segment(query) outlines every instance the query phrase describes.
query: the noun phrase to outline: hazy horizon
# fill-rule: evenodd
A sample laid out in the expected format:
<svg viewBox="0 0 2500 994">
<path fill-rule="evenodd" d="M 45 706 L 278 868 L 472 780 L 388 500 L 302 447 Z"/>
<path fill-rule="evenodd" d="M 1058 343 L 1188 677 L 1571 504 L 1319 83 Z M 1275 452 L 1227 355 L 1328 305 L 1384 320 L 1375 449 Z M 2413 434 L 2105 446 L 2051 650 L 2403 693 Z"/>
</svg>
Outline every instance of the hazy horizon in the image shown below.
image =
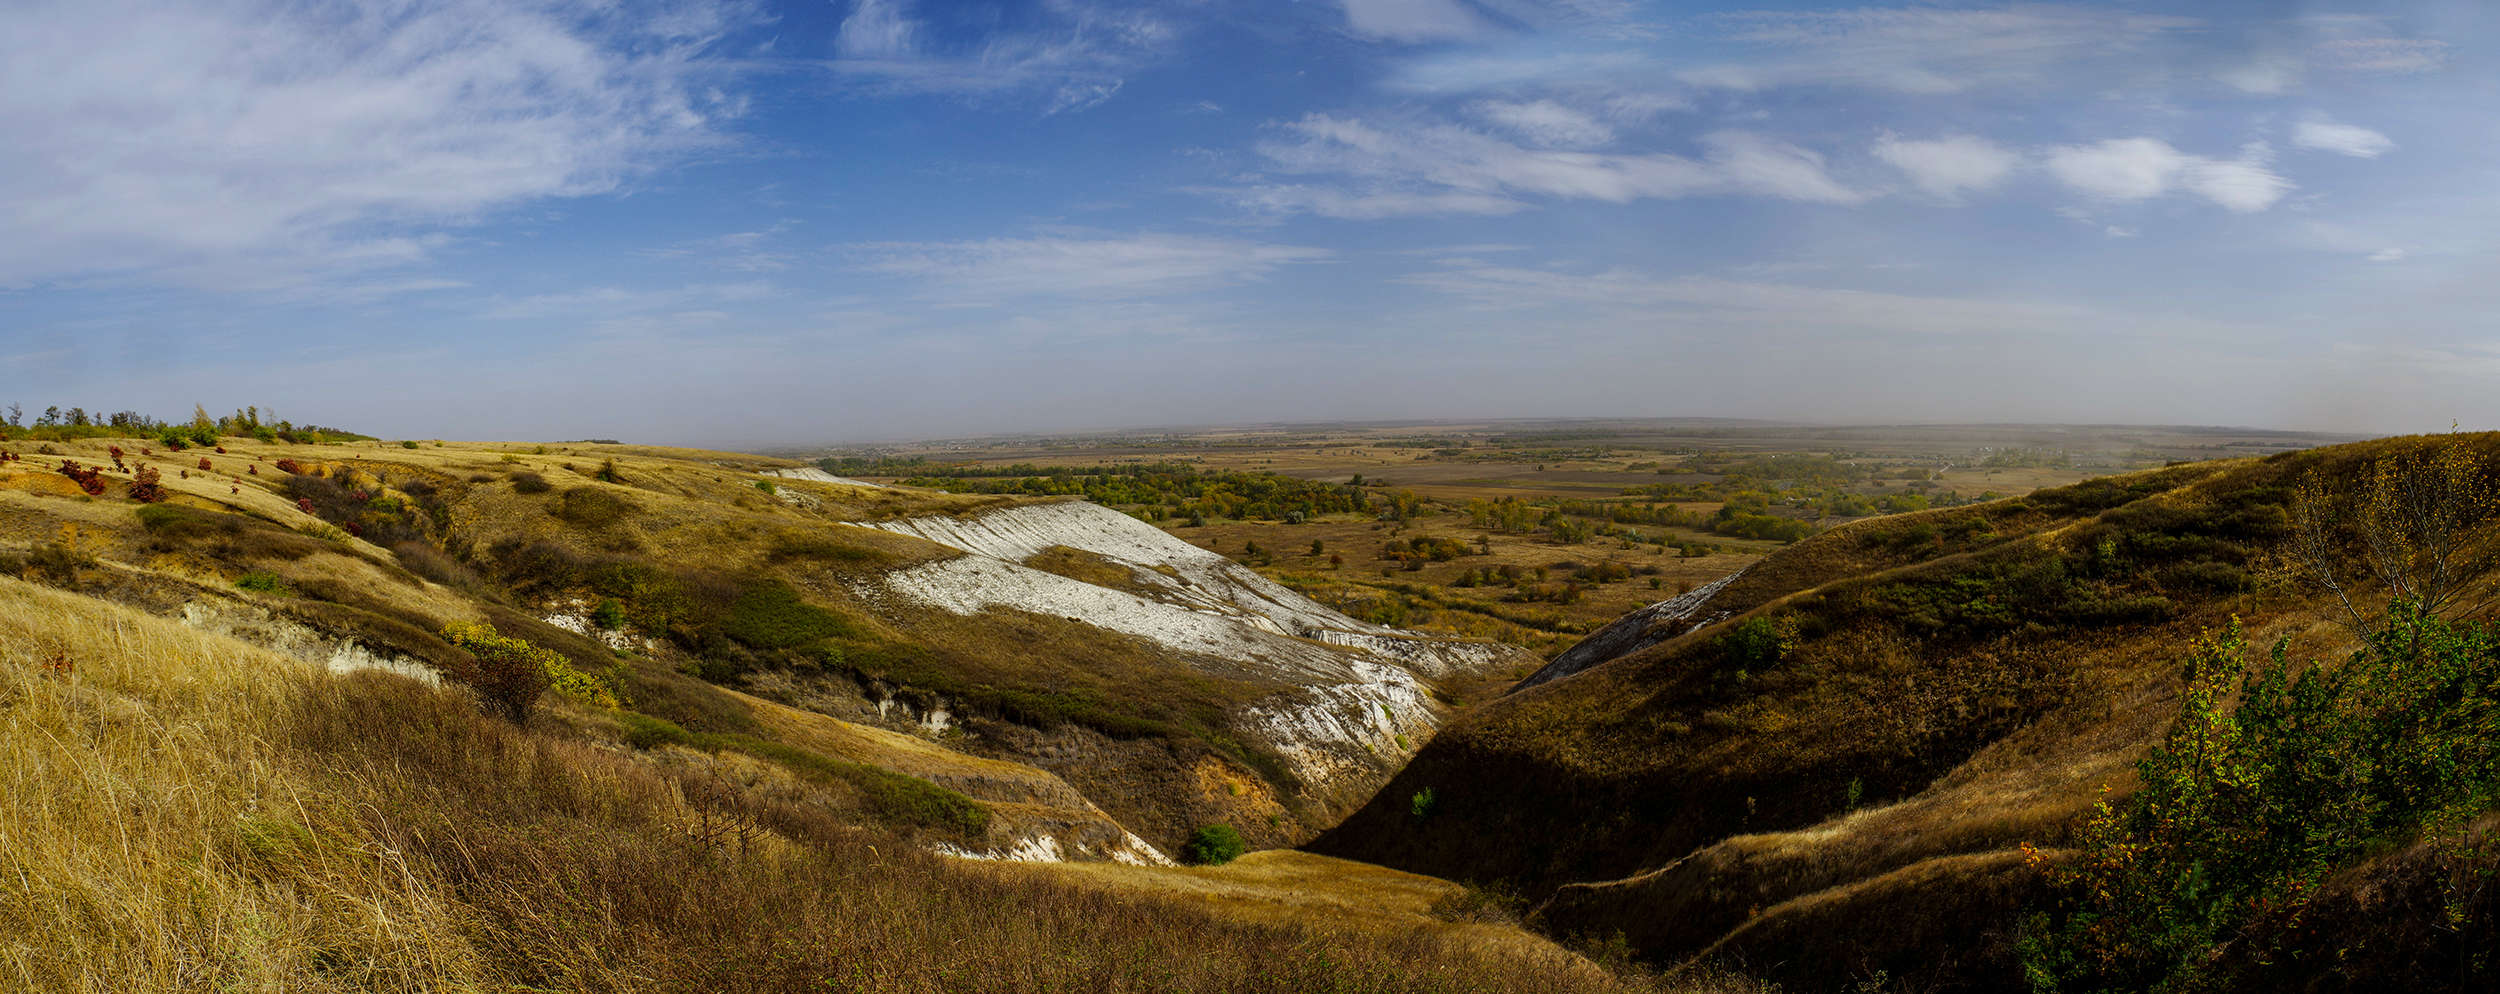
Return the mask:
<svg viewBox="0 0 2500 994">
<path fill-rule="evenodd" d="M 1254 423 L 1726 416 L 1799 422 L 2222 425 L 2361 434 L 2499 427 L 2500 223 L 2500 12 L 2466 0 L 2329 3 L 1639 3 L 1615 0 L 1345 0 L 1284 6 L 1219 2 L 434 3 L 330 6 L 136 1 L 20 5 L 0 15 L 0 362 L 16 380 L 0 405 L 100 404 L 162 416 L 246 406 L 391 437 L 590 438 L 748 448 Z"/>
</svg>

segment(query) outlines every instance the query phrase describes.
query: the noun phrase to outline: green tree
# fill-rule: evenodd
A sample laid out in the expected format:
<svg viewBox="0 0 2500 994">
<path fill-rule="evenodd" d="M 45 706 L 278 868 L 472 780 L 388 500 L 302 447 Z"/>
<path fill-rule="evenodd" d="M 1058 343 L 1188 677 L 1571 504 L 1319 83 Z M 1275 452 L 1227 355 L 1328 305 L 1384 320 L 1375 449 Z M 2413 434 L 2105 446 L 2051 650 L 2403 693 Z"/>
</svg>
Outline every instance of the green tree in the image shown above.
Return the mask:
<svg viewBox="0 0 2500 994">
<path fill-rule="evenodd" d="M 1223 865 L 1239 857 L 1246 850 L 1246 844 L 1237 831 L 1228 824 L 1220 823 L 1201 827 L 1194 831 L 1182 846 L 1181 853 L 1184 861 L 1196 865 Z"/>
<path fill-rule="evenodd" d="M 2500 635 L 2481 625 L 2451 625 L 2403 601 L 2371 623 L 2368 644 L 2340 665 L 2291 666 L 2280 643 L 2266 664 L 2249 666 L 2237 622 L 2194 643 L 2185 662 L 2180 711 L 2162 743 L 2137 765 L 2143 786 L 2131 796 L 2096 807 L 2074 860 L 2048 872 L 2062 903 L 2032 920 L 2024 945 L 2025 968 L 2036 989 L 2046 991 L 2189 991 L 2206 985 L 2223 944 L 2236 943 L 2258 960 L 2334 955 L 2334 949 L 2300 947 L 2296 931 L 2252 934 L 2247 925 L 2260 919 L 2295 920 L 2330 876 L 2369 854 L 2425 836 L 2453 837 L 2500 796 L 2500 689 Z"/>
</svg>

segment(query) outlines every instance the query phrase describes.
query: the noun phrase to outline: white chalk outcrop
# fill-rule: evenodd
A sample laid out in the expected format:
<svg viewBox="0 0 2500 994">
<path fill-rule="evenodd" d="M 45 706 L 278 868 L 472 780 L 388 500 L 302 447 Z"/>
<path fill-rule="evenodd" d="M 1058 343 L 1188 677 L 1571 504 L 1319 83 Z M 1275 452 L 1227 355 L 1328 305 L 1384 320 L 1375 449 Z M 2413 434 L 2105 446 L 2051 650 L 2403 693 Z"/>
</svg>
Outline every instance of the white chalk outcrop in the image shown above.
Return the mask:
<svg viewBox="0 0 2500 994">
<path fill-rule="evenodd" d="M 1388 769 L 1422 743 L 1442 717 L 1424 682 L 1522 661 L 1519 649 L 1494 644 L 1424 637 L 1358 621 L 1301 596 L 1215 553 L 1199 548 L 1132 517 L 1086 501 L 1022 505 L 963 517 L 940 515 L 873 523 L 875 527 L 963 550 L 967 555 L 891 573 L 863 596 L 898 595 L 960 615 L 1009 609 L 1070 619 L 1146 640 L 1211 673 L 1283 683 L 1286 688 L 1236 717 L 1240 726 L 1287 760 L 1304 782 L 1325 793 Z M 1130 570 L 1136 591 L 1114 589 L 1034 568 L 1023 563 L 1053 547 L 1074 548 Z"/>
<path fill-rule="evenodd" d="M 876 489 L 884 489 L 883 485 L 835 475 L 811 466 L 763 471 L 760 475 L 813 482 Z"/>
<path fill-rule="evenodd" d="M 1743 569 L 1681 595 L 1631 612 L 1557 655 L 1552 661 L 1510 689 L 1514 692 L 1559 679 L 1696 630 L 1723 616 L 1704 613 L 1713 596 L 1744 573 Z"/>
<path fill-rule="evenodd" d="M 257 607 L 203 598 L 184 603 L 180 620 L 188 627 L 233 638 L 325 667 L 329 672 L 341 674 L 369 669 L 398 674 L 429 685 L 439 684 L 442 678 L 428 664 L 400 654 L 376 650 L 355 639 L 328 634 L 301 623 Z"/>
</svg>

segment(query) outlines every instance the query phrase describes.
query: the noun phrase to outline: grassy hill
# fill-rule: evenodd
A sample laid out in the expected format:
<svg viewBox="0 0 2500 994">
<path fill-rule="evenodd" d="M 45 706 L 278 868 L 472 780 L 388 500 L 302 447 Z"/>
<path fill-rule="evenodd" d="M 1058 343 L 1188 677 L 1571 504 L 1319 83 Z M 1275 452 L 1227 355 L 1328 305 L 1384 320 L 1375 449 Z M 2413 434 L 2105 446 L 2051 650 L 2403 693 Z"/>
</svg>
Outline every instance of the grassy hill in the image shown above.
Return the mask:
<svg viewBox="0 0 2500 994">
<path fill-rule="evenodd" d="M 764 702 L 906 737 L 825 739 L 802 750 L 829 761 L 898 772 L 968 796 L 999 817 L 960 816 L 961 844 L 982 852 L 1049 843 L 1083 858 L 1173 846 L 1198 825 L 1227 821 L 1261 846 L 1302 840 L 1362 799 L 1430 732 L 1441 711 L 1408 661 L 1287 631 L 1263 615 L 1290 608 L 1252 595 L 1210 605 L 1188 599 L 1231 582 L 1221 558 L 1191 578 L 1068 548 L 1000 560 L 920 537 L 934 520 L 978 529 L 1053 506 L 1048 501 L 850 485 L 770 475 L 800 464 L 739 454 L 597 444 L 291 443 L 234 437 L 176 452 L 154 439 L 22 440 L 24 460 L 0 461 L 0 552 L 59 585 L 244 633 L 475 682 L 477 654 L 446 635 L 446 625 L 481 625 L 547 653 L 621 705 L 638 738 L 762 756 L 791 745 Z M 1052 580 L 1150 621 L 1178 617 L 1221 636 L 1184 646 L 1102 626 L 1096 614 L 996 593 L 949 573 L 964 565 L 978 577 Z M 1316 616 L 1316 625 L 1367 629 L 1342 639 L 1460 655 L 1511 651 L 1450 640 L 1406 640 L 1348 619 Z M 895 745 L 913 738 L 1023 769 L 1004 777 Z M 139 473 L 154 473 L 162 499 L 136 500 Z M 1097 533 L 1103 522 L 1159 532 L 1091 507 Z M 1314 719 L 1335 737 L 1296 737 Z M 965 601 L 931 603 L 928 589 Z"/>
<path fill-rule="evenodd" d="M 976 524 L 1011 501 L 760 476 L 796 464 L 728 453 L 585 445 L 272 442 L 230 437 L 176 452 L 157 440 L 98 437 L 0 443 L 0 510 L 0 810 L 0 929 L 0 985 L 23 990 L 1153 990 L 1604 991 L 1705 989 L 1621 977 L 1516 928 L 1432 913 L 1462 889 L 1443 881 L 1291 853 L 1260 854 L 1233 867 L 1150 868 L 1189 827 L 1222 821 L 1269 845 L 1307 830 L 1328 805 L 1241 724 L 1240 709 L 1300 689 L 1237 660 L 1183 654 L 1074 620 L 999 609 L 963 615 L 902 600 L 884 578 L 972 554 L 875 525 L 941 516 Z M 1115 561 L 1056 548 L 1040 564 L 1117 584 L 1141 582 Z M 1103 860 L 1083 873 L 947 858 L 942 853 Z M 1355 649 L 1278 635 L 1312 660 L 1367 659 Z"/>
<path fill-rule="evenodd" d="M 2350 494 L 2376 472 L 2455 444 L 2493 461 L 2500 438 L 2399 439 L 2148 470 L 1966 508 L 1867 519 L 1772 554 L 1709 601 L 1709 625 L 1480 708 L 1436 738 L 1374 801 L 1313 844 L 1315 851 L 1522 891 L 1552 935 L 1617 935 L 1651 962 L 1734 961 L 1809 990 L 1841 987 L 1880 975 L 1921 988 L 2026 989 L 2016 948 L 2043 928 L 2027 915 L 2055 904 L 2054 870 L 2085 844 L 2097 804 L 2137 786 L 2136 765 L 2181 716 L 2182 665 L 2198 635 L 2239 622 L 2249 646 L 2283 645 L 2287 659 L 2341 658 L 2356 645 L 2336 602 L 2296 579 L 2296 492 L 2304 483 Z M 2403 931 L 2358 909 L 2416 901 L 2437 873 L 2487 874 L 2478 835 L 2391 829 L 2368 850 L 2413 868 L 2382 879 L 2349 860 L 2314 864 L 2358 875 L 2304 880 L 2293 906 L 2340 909 L 2331 950 L 2366 947 L 2355 936 Z M 2216 955 L 2246 960 L 2237 976 L 2365 989 L 2383 974 L 2341 974 L 2330 962 L 2272 975 L 2252 964 L 2295 962 L 2240 943 Z M 2491 935 L 2489 894 L 2469 891 L 2435 922 L 2412 918 L 2408 934 Z M 2487 563 L 2496 531 L 2482 523 L 2464 531 L 2457 563 Z M 2359 563 L 2364 544 L 2346 534 L 2333 551 Z M 2250 929 L 2317 928 L 2275 918 Z"/>
<path fill-rule="evenodd" d="M 931 855 L 872 815 L 844 781 L 736 750 L 633 749 L 604 733 L 593 715 L 564 704 L 525 728 L 483 712 L 467 693 L 369 669 L 348 674 L 103 600 L 0 577 L 0 807 L 1 985 L 28 991 L 826 991 L 1619 991 L 1652 990 L 1512 931 L 1499 933 L 1347 898 L 1369 886 L 1348 870 L 1287 890 L 1266 885 L 1274 866 L 1161 871 L 1202 892 L 1261 890 L 1267 902 L 1309 900 L 1312 913 L 1284 921 L 1182 896 L 1177 887 L 1009 873 Z M 1454 886 L 1375 869 L 1418 905 Z"/>
</svg>

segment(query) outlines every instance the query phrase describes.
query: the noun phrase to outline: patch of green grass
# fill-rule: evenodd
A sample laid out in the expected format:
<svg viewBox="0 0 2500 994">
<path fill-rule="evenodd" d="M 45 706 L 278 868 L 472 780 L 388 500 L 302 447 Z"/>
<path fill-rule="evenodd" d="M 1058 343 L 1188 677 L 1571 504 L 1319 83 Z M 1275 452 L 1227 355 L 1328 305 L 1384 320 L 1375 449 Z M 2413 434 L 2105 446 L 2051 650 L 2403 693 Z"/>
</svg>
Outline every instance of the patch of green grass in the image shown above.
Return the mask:
<svg viewBox="0 0 2500 994">
<path fill-rule="evenodd" d="M 253 570 L 245 573 L 235 581 L 235 586 L 241 589 L 257 592 L 284 595 L 293 592 L 278 574 L 267 570 Z"/>
<path fill-rule="evenodd" d="M 805 602 L 797 590 L 778 580 L 768 580 L 750 587 L 733 602 L 721 628 L 725 635 L 754 648 L 769 650 L 794 649 L 833 638 L 857 635 L 859 628 L 850 619 Z"/>
</svg>

